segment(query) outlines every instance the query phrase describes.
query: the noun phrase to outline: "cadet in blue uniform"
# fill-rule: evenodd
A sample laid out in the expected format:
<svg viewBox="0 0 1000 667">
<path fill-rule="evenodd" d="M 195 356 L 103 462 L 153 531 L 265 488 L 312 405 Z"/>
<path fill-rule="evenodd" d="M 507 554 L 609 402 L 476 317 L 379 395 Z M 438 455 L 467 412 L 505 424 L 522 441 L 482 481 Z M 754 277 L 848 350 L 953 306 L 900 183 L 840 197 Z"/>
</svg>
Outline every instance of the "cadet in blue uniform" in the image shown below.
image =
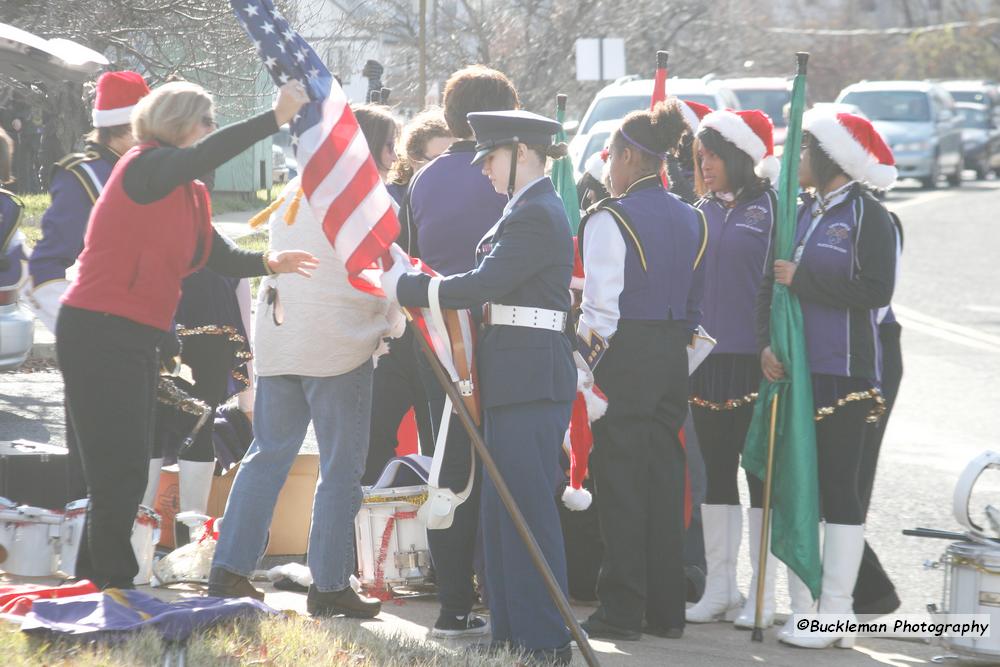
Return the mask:
<svg viewBox="0 0 1000 667">
<path fill-rule="evenodd" d="M 486 443 L 561 587 L 566 590 L 565 554 L 555 497 L 562 473 L 559 467 L 560 447 L 569 422 L 576 383 L 570 340 L 564 329 L 571 304 L 569 287 L 573 265 L 573 249 L 568 220 L 550 179 L 544 175 L 545 158 L 565 154 L 565 146 L 552 146 L 552 136 L 560 127 L 555 121 L 524 111 L 468 113 L 478 145 L 473 164 L 481 163 L 496 190 L 511 197 L 500 220 L 480 239 L 476 269 L 442 279 L 406 273 L 405 255 L 395 247 L 396 262 L 382 281 L 387 294 L 404 306 L 427 307 L 430 291 L 437 289 L 442 307 L 454 309 L 484 307 L 485 327 L 479 338 L 477 356 Z M 536 659 L 570 662 L 569 632 L 521 540 L 490 478 L 483 479 L 481 516 L 486 564 L 486 582 L 494 643 L 531 651 Z"/>
<path fill-rule="evenodd" d="M 683 562 L 685 455 L 678 435 L 687 414 L 688 390 L 687 346 L 701 318 L 702 259 L 707 239 L 706 223 L 701 213 L 664 189 L 660 173 L 667 155 L 675 151 L 686 124 L 674 98 L 652 110 L 629 113 L 612 137 L 609 152 L 609 188 L 613 196 L 593 207 L 580 226 L 579 235 L 585 275 L 581 315 L 577 330 L 578 366 L 585 375 L 593 371 L 598 385 L 609 399 L 607 414 L 593 424 L 594 445 L 590 462 L 605 553 L 597 586 L 600 606 L 583 625 L 589 636 L 636 641 L 643 631 L 666 637 L 681 637 L 685 621 L 686 584 Z"/>
<path fill-rule="evenodd" d="M 130 71 L 104 73 L 97 82 L 97 94 L 92 120 L 95 130 L 87 138 L 84 152 L 67 155 L 54 165 L 50 186 L 51 204 L 41 219 L 42 237 L 32 251 L 29 261 L 29 271 L 32 281 L 31 302 L 37 316 L 53 334 L 61 297 L 70 284 L 65 271 L 74 264 L 84 245 L 84 238 L 91 210 L 120 156 L 135 144 L 130 125 L 130 114 L 133 106 L 150 91 L 141 75 Z"/>
</svg>

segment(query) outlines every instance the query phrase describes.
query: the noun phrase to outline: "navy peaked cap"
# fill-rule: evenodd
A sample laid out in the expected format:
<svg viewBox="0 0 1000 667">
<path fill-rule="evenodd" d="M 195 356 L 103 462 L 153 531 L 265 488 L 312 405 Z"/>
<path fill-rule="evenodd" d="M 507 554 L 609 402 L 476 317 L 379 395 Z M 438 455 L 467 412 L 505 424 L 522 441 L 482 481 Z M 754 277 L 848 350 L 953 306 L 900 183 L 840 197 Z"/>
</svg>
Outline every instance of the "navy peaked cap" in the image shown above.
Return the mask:
<svg viewBox="0 0 1000 667">
<path fill-rule="evenodd" d="M 523 143 L 528 145 L 547 146 L 552 144 L 552 137 L 561 128 L 558 121 L 530 112 L 521 110 L 510 111 L 474 112 L 467 114 L 467 119 L 474 132 L 476 141 L 476 153 L 471 164 L 478 164 L 492 151 L 501 146 L 517 143 Z"/>
</svg>

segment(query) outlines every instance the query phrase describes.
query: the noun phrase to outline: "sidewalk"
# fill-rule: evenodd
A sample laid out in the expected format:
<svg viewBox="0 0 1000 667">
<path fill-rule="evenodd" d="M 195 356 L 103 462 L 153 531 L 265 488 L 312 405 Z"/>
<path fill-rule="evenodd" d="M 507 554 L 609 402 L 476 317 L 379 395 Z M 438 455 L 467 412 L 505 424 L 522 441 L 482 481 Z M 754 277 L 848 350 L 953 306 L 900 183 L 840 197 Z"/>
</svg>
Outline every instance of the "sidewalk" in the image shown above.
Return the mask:
<svg viewBox="0 0 1000 667">
<path fill-rule="evenodd" d="M 222 234 L 234 240 L 255 232 L 247 224 L 250 218 L 259 211 L 254 210 L 224 213 L 215 217 L 212 222 Z M 37 318 L 34 322 L 34 340 L 29 359 L 42 359 L 55 362 L 55 342 L 54 335 Z"/>
</svg>

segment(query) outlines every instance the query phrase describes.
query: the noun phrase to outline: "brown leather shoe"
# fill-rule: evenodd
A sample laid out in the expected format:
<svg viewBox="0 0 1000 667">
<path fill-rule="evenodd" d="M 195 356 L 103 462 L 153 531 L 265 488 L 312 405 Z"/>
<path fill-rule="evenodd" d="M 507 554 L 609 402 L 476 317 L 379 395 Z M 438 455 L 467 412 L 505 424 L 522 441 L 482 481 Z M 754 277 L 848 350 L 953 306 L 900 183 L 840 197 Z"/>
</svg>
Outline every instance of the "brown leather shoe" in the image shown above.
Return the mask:
<svg viewBox="0 0 1000 667">
<path fill-rule="evenodd" d="M 214 597 L 234 598 L 249 597 L 263 601 L 266 594 L 252 585 L 248 578 L 231 572 L 220 567 L 211 568 L 208 585 L 208 595 Z"/>
<path fill-rule="evenodd" d="M 354 618 L 373 618 L 381 611 L 381 602 L 374 599 L 361 597 L 349 586 L 341 591 L 327 592 L 320 591 L 311 584 L 307 594 L 307 611 L 314 616 L 333 616 L 342 615 Z"/>
</svg>

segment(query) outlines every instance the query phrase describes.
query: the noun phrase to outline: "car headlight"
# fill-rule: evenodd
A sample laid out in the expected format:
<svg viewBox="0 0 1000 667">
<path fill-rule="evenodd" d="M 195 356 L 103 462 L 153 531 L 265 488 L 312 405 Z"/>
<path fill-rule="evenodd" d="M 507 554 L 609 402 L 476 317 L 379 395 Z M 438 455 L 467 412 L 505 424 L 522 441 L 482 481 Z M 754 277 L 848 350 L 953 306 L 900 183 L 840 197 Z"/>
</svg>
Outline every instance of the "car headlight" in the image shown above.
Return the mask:
<svg viewBox="0 0 1000 667">
<path fill-rule="evenodd" d="M 924 152 L 930 149 L 930 144 L 926 141 L 915 141 L 913 142 L 906 142 L 897 144 L 893 146 L 894 152 Z"/>
</svg>

